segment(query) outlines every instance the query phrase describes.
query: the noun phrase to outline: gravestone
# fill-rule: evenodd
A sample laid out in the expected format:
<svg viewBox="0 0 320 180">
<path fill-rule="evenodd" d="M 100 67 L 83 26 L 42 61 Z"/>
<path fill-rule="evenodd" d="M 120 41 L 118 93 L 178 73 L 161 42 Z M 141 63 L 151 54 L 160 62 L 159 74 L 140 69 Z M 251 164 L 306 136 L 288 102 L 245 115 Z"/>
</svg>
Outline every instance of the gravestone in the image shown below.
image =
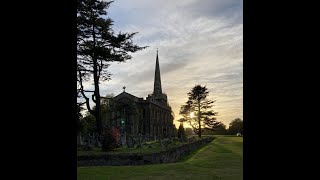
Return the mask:
<svg viewBox="0 0 320 180">
<path fill-rule="evenodd" d="M 134 141 L 132 137 L 130 135 L 127 140 L 127 147 L 129 148 L 133 148 L 134 146 Z"/>
<path fill-rule="evenodd" d="M 98 146 L 99 148 L 103 146 L 102 145 L 98 140 L 97 144 L 97 148 Z"/>
<path fill-rule="evenodd" d="M 101 147 L 102 146 L 99 140 L 99 135 L 96 133 L 94 133 L 93 136 L 93 142 L 96 147 Z"/>
<path fill-rule="evenodd" d="M 92 145 L 93 143 L 94 145 L 94 139 L 93 135 L 89 134 L 88 137 L 88 144 Z"/>
<path fill-rule="evenodd" d="M 81 146 L 82 145 L 84 144 L 83 141 L 81 133 L 79 133 L 77 137 L 77 144 Z"/>
<path fill-rule="evenodd" d="M 137 148 L 142 148 L 143 147 L 142 140 L 143 137 L 142 134 L 139 133 L 137 140 L 136 138 L 137 145 L 138 143 Z"/>
<path fill-rule="evenodd" d="M 124 146 L 127 144 L 126 138 L 126 134 L 122 134 L 124 135 L 121 135 L 121 145 Z"/>
</svg>

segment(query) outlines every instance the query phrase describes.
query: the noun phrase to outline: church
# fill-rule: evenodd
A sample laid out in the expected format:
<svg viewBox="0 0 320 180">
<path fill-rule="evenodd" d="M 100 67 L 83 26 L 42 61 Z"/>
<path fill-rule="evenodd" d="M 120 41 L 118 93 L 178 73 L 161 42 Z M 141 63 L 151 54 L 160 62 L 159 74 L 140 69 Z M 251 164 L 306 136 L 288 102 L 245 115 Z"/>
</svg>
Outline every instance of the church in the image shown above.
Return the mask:
<svg viewBox="0 0 320 180">
<path fill-rule="evenodd" d="M 110 111 L 107 114 L 107 122 L 111 124 L 111 126 L 118 128 L 120 131 L 121 137 L 125 136 L 128 137 L 133 137 L 135 138 L 141 136 L 146 140 L 152 140 L 160 138 L 164 138 L 176 136 L 176 129 L 174 123 L 173 124 L 174 116 L 172 110 L 168 102 L 166 94 L 162 92 L 161 80 L 158 54 L 157 50 L 154 81 L 154 86 L 153 93 L 148 95 L 145 99 L 137 97 L 129 93 L 125 92 L 125 87 L 123 88 L 123 92 L 113 98 L 109 99 L 108 103 Z"/>
</svg>

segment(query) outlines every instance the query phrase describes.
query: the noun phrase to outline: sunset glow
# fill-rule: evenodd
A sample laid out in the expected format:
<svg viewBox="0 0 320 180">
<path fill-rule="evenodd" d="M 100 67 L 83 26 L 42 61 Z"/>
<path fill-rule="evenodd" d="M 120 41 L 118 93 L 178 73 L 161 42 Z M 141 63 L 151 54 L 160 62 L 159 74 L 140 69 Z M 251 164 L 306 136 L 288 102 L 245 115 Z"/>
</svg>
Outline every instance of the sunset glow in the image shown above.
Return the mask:
<svg viewBox="0 0 320 180">
<path fill-rule="evenodd" d="M 194 117 L 194 112 L 191 112 L 190 114 L 190 118 L 194 118 L 195 116 Z"/>
<path fill-rule="evenodd" d="M 177 128 L 181 124 L 177 121 L 182 117 L 179 113 L 181 106 L 188 100 L 187 93 L 197 84 L 206 85 L 210 93 L 208 99 L 215 100 L 213 110 L 219 113 L 217 120 L 222 122 L 228 127 L 229 123 L 236 118 L 243 118 L 243 18 L 242 1 L 208 0 L 197 1 L 193 0 L 184 0 L 170 1 L 162 0 L 156 1 L 138 0 L 134 1 L 126 0 L 116 0 L 110 7 L 108 14 L 114 21 L 114 32 L 139 32 L 133 39 L 136 44 L 149 47 L 144 50 L 132 54 L 133 59 L 123 63 L 111 63 L 108 70 L 112 75 L 110 81 L 101 82 L 100 91 L 101 97 L 111 93 L 118 95 L 123 91 L 122 87 L 126 86 L 126 92 L 138 97 L 144 98 L 153 92 L 156 53 L 158 48 L 162 88 L 163 92 L 167 94 L 169 103 L 175 115 L 174 122 Z M 93 90 L 92 82 L 85 82 L 86 90 Z"/>
</svg>

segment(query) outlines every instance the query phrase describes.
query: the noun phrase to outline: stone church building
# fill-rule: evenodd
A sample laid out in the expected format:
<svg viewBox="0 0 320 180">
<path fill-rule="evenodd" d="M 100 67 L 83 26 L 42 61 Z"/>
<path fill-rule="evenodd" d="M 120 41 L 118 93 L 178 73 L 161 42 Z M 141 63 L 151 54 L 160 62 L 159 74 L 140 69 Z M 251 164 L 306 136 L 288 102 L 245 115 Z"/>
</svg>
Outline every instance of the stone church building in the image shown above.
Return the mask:
<svg viewBox="0 0 320 180">
<path fill-rule="evenodd" d="M 153 93 L 148 95 L 145 99 L 137 97 L 129 93 L 125 92 L 125 86 L 123 92 L 113 98 L 108 99 L 109 109 L 111 110 L 107 114 L 107 121 L 114 127 L 118 128 L 120 131 L 121 137 L 142 137 L 146 140 L 157 139 L 160 137 L 164 138 L 176 136 L 176 129 L 174 123 L 173 124 L 174 116 L 172 110 L 168 102 L 166 94 L 162 92 L 162 91 L 158 53 L 157 51 L 155 70 L 154 82 L 154 86 Z"/>
</svg>

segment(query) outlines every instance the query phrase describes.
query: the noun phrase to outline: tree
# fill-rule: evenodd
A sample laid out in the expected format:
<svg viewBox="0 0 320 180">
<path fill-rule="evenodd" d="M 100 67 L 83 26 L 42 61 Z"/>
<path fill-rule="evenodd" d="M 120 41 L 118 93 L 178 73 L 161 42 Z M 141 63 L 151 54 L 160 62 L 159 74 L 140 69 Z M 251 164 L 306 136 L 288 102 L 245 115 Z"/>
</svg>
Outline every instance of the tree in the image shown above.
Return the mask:
<svg viewBox="0 0 320 180">
<path fill-rule="evenodd" d="M 179 123 L 183 125 L 184 122 L 187 122 L 187 119 L 185 118 L 181 118 L 176 121 L 181 122 Z"/>
<path fill-rule="evenodd" d="M 233 135 L 237 134 L 238 133 L 244 134 L 243 133 L 243 120 L 239 119 L 241 118 L 237 118 L 233 120 L 232 120 L 230 124 L 229 123 L 228 134 Z"/>
<path fill-rule="evenodd" d="M 89 112 L 87 111 L 85 115 L 81 118 L 80 125 L 81 125 L 80 128 L 82 134 L 94 134 L 98 133 L 98 132 L 96 124 L 96 117 Z M 101 114 L 105 117 L 108 110 L 108 106 L 103 102 L 101 104 Z M 96 106 L 93 106 L 92 109 L 94 112 L 96 108 Z"/>
<path fill-rule="evenodd" d="M 216 135 L 226 135 L 227 133 L 227 129 L 225 124 L 221 122 L 219 123 L 221 124 L 216 125 L 218 126 L 214 128 L 213 134 Z"/>
<path fill-rule="evenodd" d="M 195 85 L 192 89 L 188 94 L 188 99 L 189 99 L 183 107 L 189 110 L 185 112 L 191 112 L 195 110 L 194 115 L 195 113 L 195 117 L 189 117 L 187 122 L 193 129 L 196 134 L 201 138 L 201 134 L 203 130 L 203 128 L 210 130 L 214 130 L 214 128 L 221 122 L 217 122 L 215 116 L 217 116 L 217 112 L 215 112 L 211 109 L 213 105 L 212 104 L 216 101 L 214 101 L 207 99 L 209 92 L 206 87 L 207 86 Z"/>
<path fill-rule="evenodd" d="M 113 21 L 109 18 L 104 18 L 107 14 L 106 10 L 113 1 L 91 0 L 77 0 L 77 55 L 78 87 L 78 92 L 80 92 L 85 101 L 86 106 L 89 113 L 95 116 L 97 129 L 99 137 L 103 138 L 104 129 L 101 117 L 101 104 L 99 86 L 100 81 L 110 80 L 111 75 L 107 70 L 111 62 L 124 62 L 132 58 L 129 52 L 133 53 L 146 48 L 133 44 L 132 39 L 136 33 L 121 33 L 115 34 L 112 29 Z M 93 79 L 94 90 L 84 90 L 83 81 L 88 81 L 92 75 Z M 91 98 L 96 107 L 94 111 L 91 107 L 89 103 L 90 100 L 86 93 L 92 93 Z"/>
<path fill-rule="evenodd" d="M 120 132 L 118 128 L 112 127 L 110 129 L 106 129 L 106 134 L 111 138 L 104 138 L 102 145 L 102 150 L 105 151 L 110 151 L 115 150 L 115 149 L 120 147 Z"/>
<path fill-rule="evenodd" d="M 81 103 L 77 103 L 77 134 L 78 136 L 80 132 L 80 128 L 81 120 L 83 117 L 84 116 L 80 113 L 85 109 L 81 106 L 84 104 Z"/>
<path fill-rule="evenodd" d="M 193 133 L 193 132 L 192 128 L 185 128 L 185 131 L 186 135 L 192 135 Z"/>
<path fill-rule="evenodd" d="M 80 124 L 80 132 L 85 136 L 95 134 L 97 131 L 96 123 L 96 119 L 95 116 L 87 112 L 85 116 L 81 119 Z"/>
<path fill-rule="evenodd" d="M 174 126 L 173 131 L 174 137 L 176 137 L 178 133 L 178 131 L 175 125 Z"/>
<path fill-rule="evenodd" d="M 193 112 L 194 109 L 193 108 L 191 105 L 191 101 L 189 101 L 184 105 L 182 105 L 180 109 L 179 114 L 183 116 L 183 117 L 178 120 L 179 122 L 183 124 L 184 122 L 188 122 L 188 121 L 190 118 L 190 113 Z"/>
<path fill-rule="evenodd" d="M 180 123 L 178 130 L 178 134 L 177 135 L 179 139 L 184 140 L 186 139 L 186 136 L 184 128 L 182 123 Z"/>
<path fill-rule="evenodd" d="M 226 127 L 226 125 L 221 122 L 218 125 L 212 129 L 204 129 L 202 133 L 202 135 L 227 135 L 228 133 Z"/>
</svg>

